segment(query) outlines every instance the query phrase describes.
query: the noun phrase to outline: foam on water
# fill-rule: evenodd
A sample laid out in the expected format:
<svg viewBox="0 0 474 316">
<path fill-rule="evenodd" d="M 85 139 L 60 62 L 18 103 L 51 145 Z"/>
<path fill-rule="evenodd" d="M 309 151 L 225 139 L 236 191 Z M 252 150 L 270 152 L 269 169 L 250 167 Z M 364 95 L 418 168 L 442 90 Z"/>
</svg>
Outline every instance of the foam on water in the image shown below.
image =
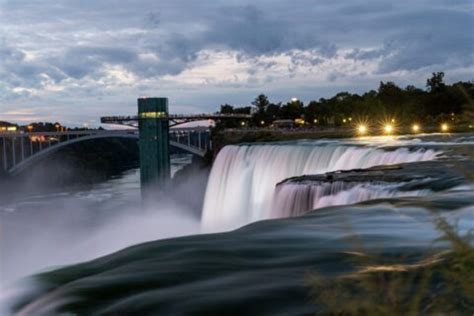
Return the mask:
<svg viewBox="0 0 474 316">
<path fill-rule="evenodd" d="M 334 182 L 316 184 L 294 183 L 285 183 L 277 186 L 272 205 L 268 213 L 268 218 L 278 218 L 302 215 L 312 210 L 330 206 L 343 205 L 347 205 L 375 199 L 398 197 L 421 196 L 429 194 L 430 190 L 421 190 L 405 191 L 400 189 L 404 183 L 391 184 L 387 183 L 358 183 L 339 181 Z"/>
<path fill-rule="evenodd" d="M 407 148 L 400 148 L 388 150 L 378 147 L 359 146 L 334 142 L 324 142 L 324 143 L 253 145 L 227 146 L 221 150 L 214 163 L 208 183 L 202 217 L 202 226 L 204 231 L 211 231 L 231 229 L 255 221 L 270 218 L 267 208 L 272 205 L 276 184 L 281 181 L 290 177 L 311 174 L 319 174 L 339 170 L 362 169 L 380 165 L 386 165 L 433 160 L 440 153 L 436 150 L 420 148 L 413 151 Z"/>
</svg>

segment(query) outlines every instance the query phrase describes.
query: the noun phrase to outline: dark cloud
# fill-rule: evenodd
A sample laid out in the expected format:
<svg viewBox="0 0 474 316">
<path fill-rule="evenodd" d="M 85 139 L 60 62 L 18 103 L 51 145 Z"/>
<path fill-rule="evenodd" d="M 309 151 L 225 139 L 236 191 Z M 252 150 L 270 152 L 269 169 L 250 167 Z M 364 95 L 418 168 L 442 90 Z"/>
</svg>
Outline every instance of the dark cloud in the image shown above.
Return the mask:
<svg viewBox="0 0 474 316">
<path fill-rule="evenodd" d="M 134 1 L 112 0 L 0 0 L 0 87 L 3 100 L 10 93 L 17 96 L 30 89 L 41 89 L 49 84 L 65 84 L 77 80 L 92 97 L 100 92 L 89 88 L 106 77 L 109 67 L 119 67 L 134 75 L 139 81 L 179 75 L 203 62 L 211 63 L 216 56 L 209 52 L 232 52 L 239 63 L 249 65 L 247 82 L 236 82 L 239 78 L 224 84 L 217 78 L 203 78 L 204 85 L 226 85 L 233 89 L 254 88 L 260 91 L 262 82 L 278 86 L 278 76 L 264 73 L 275 70 L 276 62 L 270 59 L 279 56 L 287 58 L 288 64 L 280 68 L 288 71 L 280 77 L 293 78 L 304 69 L 315 69 L 329 63 L 334 69 L 325 70 L 324 80 L 333 87 L 340 80 L 350 78 L 345 69 L 337 69 L 341 59 L 356 63 L 374 62 L 378 66 L 365 70 L 360 82 L 354 79 L 354 85 L 366 86 L 365 78 L 405 71 L 408 75 L 422 71 L 429 74 L 433 70 L 442 70 L 448 73 L 454 69 L 474 67 L 474 11 L 471 0 L 421 0 L 417 1 L 359 0 L 345 1 L 323 0 L 279 0 L 225 0 L 205 1 L 183 0 L 138 0 Z M 183 88 L 176 81 L 171 89 L 178 91 Z M 134 92 L 143 90 L 140 82 L 135 85 Z M 25 89 L 12 92 L 17 86 Z M 159 81 L 166 86 L 170 83 Z"/>
<path fill-rule="evenodd" d="M 136 52 L 131 49 L 125 48 L 93 46 L 79 46 L 68 49 L 60 58 L 49 60 L 50 64 L 54 64 L 68 76 L 79 80 L 85 76 L 100 72 L 104 65 L 127 65 L 134 62 L 138 59 Z"/>
<path fill-rule="evenodd" d="M 441 68 L 445 67 L 449 68 L 453 65 L 460 67 L 472 66 L 474 62 L 474 15 L 470 12 L 466 12 L 435 10 L 427 10 L 423 13 L 411 14 L 404 16 L 405 27 L 398 33 L 388 38 L 384 46 L 384 51 L 388 56 L 382 60 L 379 71 L 383 73 L 401 70 L 416 70 L 424 67 L 435 66 Z"/>
<path fill-rule="evenodd" d="M 158 2 L 142 0 L 133 3 L 114 0 L 91 1 L 66 0 L 58 6 L 57 2 L 16 0 L 6 2 L 4 6 L 8 23 L 12 25 L 21 24 L 29 18 L 36 20 L 47 30 L 58 27 L 57 33 L 64 27 L 65 35 L 74 35 L 73 27 L 78 32 L 85 30 L 91 34 L 88 46 L 65 41 L 65 49 L 48 62 L 51 66 L 60 68 L 68 77 L 79 78 L 96 73 L 104 64 L 123 65 L 140 75 L 149 76 L 153 73 L 174 75 L 186 69 L 204 49 L 231 49 L 251 57 L 289 53 L 294 50 L 311 51 L 314 57 L 304 58 L 293 55 L 292 60 L 295 64 L 308 63 L 315 66 L 323 58 L 335 57 L 338 48 L 352 48 L 353 52 L 346 57 L 364 60 L 387 56 L 381 65 L 381 72 L 415 69 L 432 65 L 439 65 L 453 58 L 462 58 L 466 62 L 472 59 L 473 37 L 473 12 L 453 11 L 446 2 L 438 1 L 438 8 L 432 10 L 427 3 L 410 8 L 409 1 L 402 1 L 397 5 L 387 1 L 353 1 L 349 4 L 329 1 L 301 1 L 296 5 L 290 1 L 280 1 L 276 4 L 269 1 L 258 1 L 253 4 L 231 5 L 223 1 L 198 5 L 190 1 L 162 1 Z M 142 30 L 141 35 L 106 35 L 101 35 L 101 31 L 115 32 L 135 27 Z M 137 56 L 138 52 L 156 54 L 158 58 L 141 60 Z M 457 5 L 464 5 L 466 1 L 456 0 Z M 24 68 L 25 74 L 35 70 Z M 372 47 L 384 45 L 379 50 Z M 31 27 L 30 31 L 34 33 L 36 28 Z M 123 44 L 130 46 L 122 49 Z M 42 13 L 39 17 L 33 13 Z"/>
<path fill-rule="evenodd" d="M 47 78 L 57 81 L 64 79 L 65 77 L 55 66 L 39 61 L 28 60 L 26 54 L 19 49 L 10 46 L 4 41 L 0 41 L 1 45 L 0 50 L 0 82 L 3 82 L 7 86 L 14 88 L 18 87 L 37 88 L 41 88 L 41 82 Z"/>
</svg>

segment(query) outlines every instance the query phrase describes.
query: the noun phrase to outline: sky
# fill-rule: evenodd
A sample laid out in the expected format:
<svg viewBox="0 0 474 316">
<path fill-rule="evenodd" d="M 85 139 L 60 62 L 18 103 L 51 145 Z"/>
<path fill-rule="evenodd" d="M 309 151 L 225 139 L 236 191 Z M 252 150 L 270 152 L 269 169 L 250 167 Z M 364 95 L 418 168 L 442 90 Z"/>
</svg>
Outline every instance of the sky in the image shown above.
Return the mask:
<svg viewBox="0 0 474 316">
<path fill-rule="evenodd" d="M 0 120 L 24 123 L 35 121 L 58 121 L 70 125 L 97 125 L 101 116 L 133 114 L 137 111 L 136 98 L 143 96 L 169 97 L 170 113 L 189 113 L 214 112 L 224 103 L 245 106 L 250 104 L 257 94 L 264 93 L 274 102 L 286 101 L 295 96 L 305 101 L 329 97 L 341 91 L 359 93 L 377 88 L 380 81 L 393 81 L 403 87 L 410 84 L 423 88 L 431 72 L 444 71 L 446 82 L 474 79 L 474 1 L 470 0 L 311 0 L 133 0 L 0 0 Z"/>
</svg>

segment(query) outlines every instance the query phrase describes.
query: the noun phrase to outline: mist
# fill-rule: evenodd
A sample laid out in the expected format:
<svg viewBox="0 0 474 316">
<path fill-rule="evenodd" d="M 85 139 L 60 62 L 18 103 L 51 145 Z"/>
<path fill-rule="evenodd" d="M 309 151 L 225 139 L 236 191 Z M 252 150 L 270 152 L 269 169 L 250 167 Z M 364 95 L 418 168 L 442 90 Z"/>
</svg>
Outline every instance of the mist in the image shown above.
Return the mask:
<svg viewBox="0 0 474 316">
<path fill-rule="evenodd" d="M 72 189 L 67 187 L 59 188 L 49 188 L 41 183 L 41 177 L 32 176 L 22 185 L 16 184 L 17 192 L 15 196 L 0 198 L 0 254 L 0 272 L 1 288 L 3 292 L 29 275 L 67 265 L 94 259 L 136 244 L 155 240 L 199 233 L 201 208 L 207 177 L 207 171 L 187 168 L 185 176 L 181 174 L 181 178 L 189 179 L 189 184 L 182 182 L 174 188 L 173 193 L 152 201 L 142 201 L 140 192 L 139 175 L 138 169 L 130 170 L 110 180 Z M 189 164 L 191 160 L 189 156 L 181 156 L 172 158 L 172 174 Z M 29 191 L 35 186 L 43 188 L 35 193 Z M 64 166 L 54 170 L 64 170 Z"/>
</svg>

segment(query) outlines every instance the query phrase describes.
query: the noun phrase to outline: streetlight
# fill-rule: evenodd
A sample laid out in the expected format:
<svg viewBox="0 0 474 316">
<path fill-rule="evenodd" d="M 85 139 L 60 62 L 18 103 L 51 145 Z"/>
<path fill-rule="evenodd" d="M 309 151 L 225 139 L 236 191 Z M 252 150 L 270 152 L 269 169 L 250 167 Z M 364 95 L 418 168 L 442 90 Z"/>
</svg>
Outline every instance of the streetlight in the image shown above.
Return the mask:
<svg viewBox="0 0 474 316">
<path fill-rule="evenodd" d="M 367 132 L 367 126 L 363 124 L 362 124 L 358 126 L 357 129 L 358 134 L 363 135 L 365 135 Z"/>
<path fill-rule="evenodd" d="M 393 125 L 389 124 L 386 124 L 384 127 L 384 132 L 387 134 L 391 134 L 394 130 L 394 129 Z"/>
<path fill-rule="evenodd" d="M 420 128 L 421 127 L 417 124 L 414 124 L 412 127 L 413 132 L 417 133 L 418 131 L 419 133 Z"/>
<path fill-rule="evenodd" d="M 449 128 L 448 124 L 444 123 L 441 125 L 441 128 L 442 132 L 446 132 L 450 129 Z"/>
</svg>

